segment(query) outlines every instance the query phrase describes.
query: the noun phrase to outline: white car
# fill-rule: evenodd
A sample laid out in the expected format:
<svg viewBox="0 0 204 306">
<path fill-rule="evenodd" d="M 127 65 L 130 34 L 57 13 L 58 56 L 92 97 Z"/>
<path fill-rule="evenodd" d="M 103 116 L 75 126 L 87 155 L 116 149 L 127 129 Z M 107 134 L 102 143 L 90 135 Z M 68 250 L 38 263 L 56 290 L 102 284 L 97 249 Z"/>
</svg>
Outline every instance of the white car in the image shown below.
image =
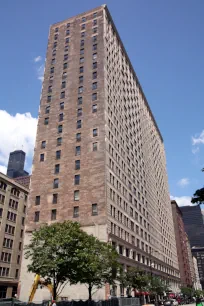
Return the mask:
<svg viewBox="0 0 204 306">
<path fill-rule="evenodd" d="M 178 306 L 178 301 L 175 299 L 171 299 L 170 302 L 171 300 L 171 305 Z"/>
</svg>

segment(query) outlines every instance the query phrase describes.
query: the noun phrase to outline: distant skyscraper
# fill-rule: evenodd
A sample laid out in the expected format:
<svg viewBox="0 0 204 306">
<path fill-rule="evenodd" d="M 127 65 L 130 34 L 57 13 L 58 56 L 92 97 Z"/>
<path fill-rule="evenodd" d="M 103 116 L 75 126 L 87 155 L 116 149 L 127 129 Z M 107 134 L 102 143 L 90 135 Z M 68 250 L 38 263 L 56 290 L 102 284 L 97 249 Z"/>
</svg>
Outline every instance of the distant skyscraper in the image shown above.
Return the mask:
<svg viewBox="0 0 204 306">
<path fill-rule="evenodd" d="M 7 174 L 10 178 L 14 178 L 21 177 L 29 175 L 24 169 L 24 166 L 26 154 L 24 151 L 20 150 L 16 150 L 10 153 L 10 155 L 7 170 Z"/>
</svg>

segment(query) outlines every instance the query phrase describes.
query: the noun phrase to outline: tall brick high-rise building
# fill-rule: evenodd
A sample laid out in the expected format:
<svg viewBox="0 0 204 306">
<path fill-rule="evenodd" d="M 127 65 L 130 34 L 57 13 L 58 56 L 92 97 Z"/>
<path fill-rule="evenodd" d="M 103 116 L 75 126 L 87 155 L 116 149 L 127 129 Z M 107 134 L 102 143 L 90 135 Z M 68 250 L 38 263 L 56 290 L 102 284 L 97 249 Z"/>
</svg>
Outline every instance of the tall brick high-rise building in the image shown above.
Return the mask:
<svg viewBox="0 0 204 306">
<path fill-rule="evenodd" d="M 108 10 L 105 5 L 50 26 L 49 36 L 36 142 L 30 190 L 29 208 L 26 225 L 25 244 L 29 241 L 31 232 L 43 224 L 66 220 L 79 221 L 86 231 L 104 241 L 111 241 L 120 254 L 120 260 L 125 266 L 136 266 L 160 276 L 169 281 L 173 291 L 178 290 L 179 274 L 175 239 L 167 177 L 164 146 L 162 137 L 139 82 Z M 21 272 L 21 299 L 27 300 L 33 276 L 26 273 L 26 262 L 24 259 Z M 87 289 L 82 286 L 80 291 L 72 286 L 62 292 L 62 297 L 87 298 Z M 105 298 L 105 290 L 97 291 L 98 298 Z M 119 285 L 116 294 L 120 294 Z"/>
</svg>

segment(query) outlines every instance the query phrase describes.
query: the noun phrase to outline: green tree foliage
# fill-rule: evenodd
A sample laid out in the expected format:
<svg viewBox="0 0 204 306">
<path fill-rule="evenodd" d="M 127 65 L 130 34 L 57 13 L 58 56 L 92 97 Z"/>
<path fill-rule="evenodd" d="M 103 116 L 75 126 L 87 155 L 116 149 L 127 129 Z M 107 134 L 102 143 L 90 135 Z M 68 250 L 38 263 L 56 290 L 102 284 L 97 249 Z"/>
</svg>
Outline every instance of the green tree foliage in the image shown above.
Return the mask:
<svg viewBox="0 0 204 306">
<path fill-rule="evenodd" d="M 180 289 L 182 294 L 188 297 L 192 297 L 194 294 L 194 289 L 189 287 L 181 287 Z"/>
<path fill-rule="evenodd" d="M 149 287 L 149 291 L 153 294 L 157 296 L 158 295 L 162 294 L 167 291 L 169 290 L 169 289 L 165 282 L 160 279 L 159 277 L 152 277 L 150 280 Z"/>
<path fill-rule="evenodd" d="M 149 282 L 149 278 L 147 274 L 143 273 L 145 272 L 138 269 L 139 268 L 132 267 L 131 268 L 130 267 L 124 275 L 122 272 L 121 277 L 122 275 L 121 280 L 123 285 L 127 287 L 128 287 L 129 291 L 133 288 L 135 293 L 135 290 L 142 291 L 143 291 L 147 290 Z"/>
<path fill-rule="evenodd" d="M 197 204 L 199 205 L 204 204 L 204 188 L 202 188 L 197 190 L 196 190 L 191 200 L 191 201 L 193 204 Z M 204 168 L 203 167 L 202 172 L 204 172 Z"/>
</svg>

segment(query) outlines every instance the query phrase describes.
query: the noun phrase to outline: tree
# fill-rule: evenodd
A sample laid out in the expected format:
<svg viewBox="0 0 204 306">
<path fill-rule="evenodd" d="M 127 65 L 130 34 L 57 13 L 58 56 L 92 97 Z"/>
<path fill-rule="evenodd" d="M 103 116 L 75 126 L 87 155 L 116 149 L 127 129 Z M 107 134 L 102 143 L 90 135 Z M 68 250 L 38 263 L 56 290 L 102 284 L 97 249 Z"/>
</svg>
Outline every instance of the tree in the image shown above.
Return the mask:
<svg viewBox="0 0 204 306">
<path fill-rule="evenodd" d="M 118 253 L 114 250 L 112 246 L 104 242 L 99 241 L 99 240 L 92 236 L 88 236 L 84 244 L 84 248 L 83 252 L 78 253 L 79 262 L 78 267 L 81 273 L 80 278 L 80 283 L 88 285 L 89 300 L 93 299 L 92 298 L 92 292 L 94 287 L 97 289 L 101 288 L 106 283 L 113 284 L 117 276 L 117 272 L 119 268 L 118 259 Z"/>
<path fill-rule="evenodd" d="M 191 200 L 192 203 L 195 204 L 199 205 L 204 204 L 204 188 L 203 188 L 196 190 L 196 191 L 193 196 Z M 202 172 L 204 172 L 204 168 L 203 167 Z"/>
<path fill-rule="evenodd" d="M 77 255 L 83 253 L 84 248 L 83 243 L 90 236 L 80 229 L 80 225 L 75 222 L 67 221 L 62 223 L 55 223 L 50 226 L 46 225 L 42 227 L 37 231 L 33 231 L 30 243 L 25 248 L 25 258 L 30 259 L 30 263 L 28 266 L 28 271 L 41 275 L 45 279 L 45 283 L 52 283 L 53 287 L 53 298 L 56 299 L 58 294 L 61 292 L 68 281 L 72 284 L 78 283 L 80 274 L 78 269 L 79 257 L 82 261 L 82 256 Z"/>
<path fill-rule="evenodd" d="M 149 279 L 148 275 L 147 275 L 142 271 L 137 268 L 133 267 L 132 267 L 128 269 L 126 273 L 126 282 L 125 280 L 126 285 L 129 289 L 130 291 L 133 287 L 134 291 L 134 293 L 136 293 L 135 290 L 143 291 L 147 289 L 149 283 Z"/>
<path fill-rule="evenodd" d="M 189 297 L 193 296 L 194 290 L 193 288 L 187 287 L 181 287 L 180 289 L 182 294 L 188 297 Z"/>
<path fill-rule="evenodd" d="M 168 285 L 158 277 L 152 277 L 150 282 L 149 285 L 149 291 L 156 296 L 162 294 L 167 291 L 169 290 Z"/>
</svg>

